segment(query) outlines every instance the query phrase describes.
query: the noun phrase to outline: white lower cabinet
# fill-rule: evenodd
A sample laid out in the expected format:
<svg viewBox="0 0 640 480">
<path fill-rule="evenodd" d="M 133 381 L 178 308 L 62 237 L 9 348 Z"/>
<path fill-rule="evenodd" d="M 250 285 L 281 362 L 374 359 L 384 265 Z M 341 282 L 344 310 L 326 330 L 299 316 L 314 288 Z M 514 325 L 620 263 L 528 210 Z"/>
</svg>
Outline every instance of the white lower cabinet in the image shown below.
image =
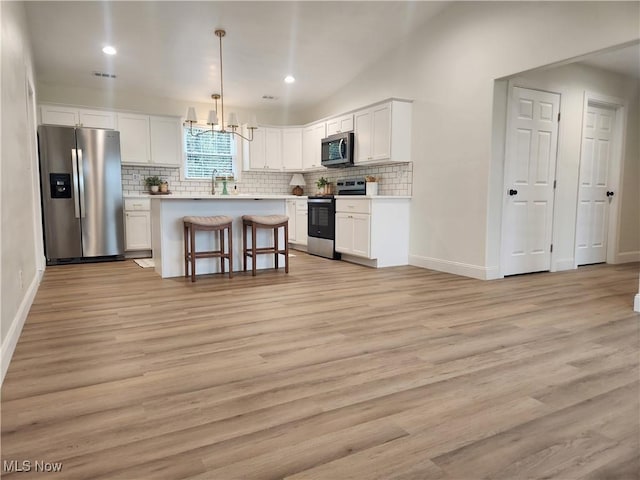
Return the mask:
<svg viewBox="0 0 640 480">
<path fill-rule="evenodd" d="M 297 228 L 296 219 L 297 221 L 296 210 L 296 199 L 291 199 L 286 201 L 287 211 L 287 216 L 289 217 L 288 226 L 288 239 L 290 243 L 295 243 L 297 238 L 296 234 Z"/>
<path fill-rule="evenodd" d="M 382 267 L 408 264 L 409 222 L 409 198 L 366 197 L 352 198 L 337 198 L 336 203 L 336 218 L 335 249 L 342 254 L 342 259 L 375 267 Z"/>
<path fill-rule="evenodd" d="M 296 199 L 296 243 L 307 246 L 308 228 L 308 214 L 307 199 Z"/>
<path fill-rule="evenodd" d="M 149 250 L 152 248 L 151 241 L 150 199 L 143 199 L 125 198 L 125 250 L 129 251 L 142 250 Z"/>
<path fill-rule="evenodd" d="M 307 220 L 308 218 L 307 203 L 306 199 L 289 199 L 287 202 L 287 214 L 289 217 L 289 242 L 293 244 L 303 245 L 307 245 Z"/>
</svg>

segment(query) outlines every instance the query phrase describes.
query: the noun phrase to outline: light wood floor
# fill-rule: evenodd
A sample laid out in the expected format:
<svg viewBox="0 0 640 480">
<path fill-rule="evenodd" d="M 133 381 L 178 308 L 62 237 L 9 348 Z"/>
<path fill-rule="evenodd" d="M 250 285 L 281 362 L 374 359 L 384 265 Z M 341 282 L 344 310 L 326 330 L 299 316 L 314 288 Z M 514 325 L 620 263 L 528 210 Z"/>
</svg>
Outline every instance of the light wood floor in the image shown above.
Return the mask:
<svg viewBox="0 0 640 480">
<path fill-rule="evenodd" d="M 639 381 L 640 316 L 631 310 L 638 283 L 638 264 L 583 267 L 577 271 L 528 275 L 486 282 L 409 267 L 376 270 L 299 254 L 291 262 L 291 273 L 264 271 L 251 275 L 199 277 L 196 284 L 180 279 L 161 280 L 153 271 L 128 262 L 48 268 L 17 347 L 2 390 L 2 460 L 63 462 L 62 474 L 19 473 L 2 478 L 127 479 L 411 479 L 531 479 L 536 478 L 639 479 Z"/>
</svg>

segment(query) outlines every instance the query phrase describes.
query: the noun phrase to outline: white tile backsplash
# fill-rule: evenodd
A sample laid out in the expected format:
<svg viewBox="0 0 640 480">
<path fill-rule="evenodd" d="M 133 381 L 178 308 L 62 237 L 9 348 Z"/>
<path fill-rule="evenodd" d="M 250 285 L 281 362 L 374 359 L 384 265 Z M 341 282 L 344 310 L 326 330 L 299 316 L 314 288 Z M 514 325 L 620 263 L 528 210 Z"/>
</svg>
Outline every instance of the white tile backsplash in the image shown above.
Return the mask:
<svg viewBox="0 0 640 480">
<path fill-rule="evenodd" d="M 336 180 L 344 178 L 359 177 L 366 175 L 373 175 L 378 178 L 379 186 L 379 195 L 412 195 L 412 163 L 404 163 L 388 166 L 377 166 L 355 167 L 344 169 L 330 169 L 320 172 L 313 172 L 302 174 L 306 182 L 304 189 L 305 195 L 312 195 L 316 193 L 316 182 L 322 175 L 335 185 Z M 180 169 L 153 166 L 142 167 L 122 165 L 122 173 L 123 195 L 133 195 L 148 192 L 143 182 L 146 177 L 156 175 L 167 181 L 169 185 L 169 190 L 175 193 L 199 195 L 209 194 L 211 189 L 211 181 L 180 180 Z M 242 172 L 241 180 L 237 182 L 229 181 L 227 187 L 230 192 L 236 184 L 241 194 L 290 194 L 293 187 L 289 185 L 292 173 L 257 171 L 259 172 Z M 217 193 L 222 191 L 222 182 L 218 180 L 216 188 Z M 134 174 L 139 175 L 139 180 L 134 180 Z"/>
<path fill-rule="evenodd" d="M 335 186 L 336 181 L 340 179 L 358 177 L 362 177 L 366 175 L 371 175 L 376 177 L 379 184 L 378 189 L 378 194 L 383 195 L 412 196 L 412 162 L 399 164 L 380 166 L 372 166 L 352 167 L 341 169 L 329 169 L 325 171 L 308 173 L 304 174 L 306 183 L 305 194 L 311 195 L 316 193 L 316 182 L 320 177 L 324 177 L 328 180 Z"/>
</svg>

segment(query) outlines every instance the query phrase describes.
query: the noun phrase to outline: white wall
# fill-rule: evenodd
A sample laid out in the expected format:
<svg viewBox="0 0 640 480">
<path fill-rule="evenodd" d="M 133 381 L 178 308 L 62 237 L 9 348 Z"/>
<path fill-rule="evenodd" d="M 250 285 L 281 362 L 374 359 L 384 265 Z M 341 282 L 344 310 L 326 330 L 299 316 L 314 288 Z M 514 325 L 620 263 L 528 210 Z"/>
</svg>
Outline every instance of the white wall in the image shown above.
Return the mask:
<svg viewBox="0 0 640 480">
<path fill-rule="evenodd" d="M 624 159 L 622 163 L 624 183 L 617 190 L 620 213 L 619 218 L 609 218 L 619 229 L 617 245 L 614 245 L 617 262 L 637 261 L 640 250 L 640 199 L 638 195 L 640 180 L 638 166 L 640 162 L 638 146 L 638 96 L 639 80 L 577 63 L 565 66 L 528 73 L 511 79 L 514 85 L 561 93 L 561 118 L 558 145 L 557 168 L 557 184 L 554 213 L 554 269 L 574 269 L 574 262 L 577 203 L 584 103 L 585 92 L 619 98 L 627 104 L 627 125 L 625 139 Z M 493 248 L 492 255 L 497 255 L 500 251 Z"/>
<path fill-rule="evenodd" d="M 637 39 L 640 31 L 638 3 L 539 2 L 461 3 L 453 5 L 434 18 L 399 47 L 391 51 L 329 99 L 307 112 L 309 120 L 353 108 L 391 96 L 414 99 L 412 142 L 414 169 L 410 253 L 413 264 L 484 278 L 495 276 L 498 268 L 497 258 L 491 246 L 499 244 L 502 196 L 502 165 L 496 165 L 492 153 L 492 123 L 494 80 Z"/>
<path fill-rule="evenodd" d="M 1 80 L 2 108 L 1 147 L 1 225 L 0 234 L 1 270 L 0 301 L 1 305 L 0 336 L 2 343 L 2 368 L 0 380 L 4 377 L 13 351 L 39 282 L 43 265 L 43 253 L 37 178 L 37 162 L 35 152 L 35 111 L 29 101 L 27 83 L 33 85 L 32 56 L 26 32 L 24 4 L 16 2 L 0 2 L 1 26 Z"/>
</svg>

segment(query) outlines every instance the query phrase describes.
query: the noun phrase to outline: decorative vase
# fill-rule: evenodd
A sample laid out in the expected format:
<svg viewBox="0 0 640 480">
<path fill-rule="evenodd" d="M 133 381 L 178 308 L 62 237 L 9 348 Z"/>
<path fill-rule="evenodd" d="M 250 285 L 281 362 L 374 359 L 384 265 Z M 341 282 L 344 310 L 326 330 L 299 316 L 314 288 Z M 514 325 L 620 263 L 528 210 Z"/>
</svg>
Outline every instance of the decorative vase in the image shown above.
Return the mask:
<svg viewBox="0 0 640 480">
<path fill-rule="evenodd" d="M 165 182 L 160 185 L 160 189 L 159 189 L 161 193 L 168 193 L 168 184 L 169 183 Z"/>
<path fill-rule="evenodd" d="M 374 196 L 378 195 L 378 183 L 376 182 L 366 182 L 366 195 L 370 196 Z"/>
<path fill-rule="evenodd" d="M 150 188 L 151 192 L 153 193 L 157 193 L 159 190 L 159 186 L 157 185 L 152 185 Z"/>
</svg>

